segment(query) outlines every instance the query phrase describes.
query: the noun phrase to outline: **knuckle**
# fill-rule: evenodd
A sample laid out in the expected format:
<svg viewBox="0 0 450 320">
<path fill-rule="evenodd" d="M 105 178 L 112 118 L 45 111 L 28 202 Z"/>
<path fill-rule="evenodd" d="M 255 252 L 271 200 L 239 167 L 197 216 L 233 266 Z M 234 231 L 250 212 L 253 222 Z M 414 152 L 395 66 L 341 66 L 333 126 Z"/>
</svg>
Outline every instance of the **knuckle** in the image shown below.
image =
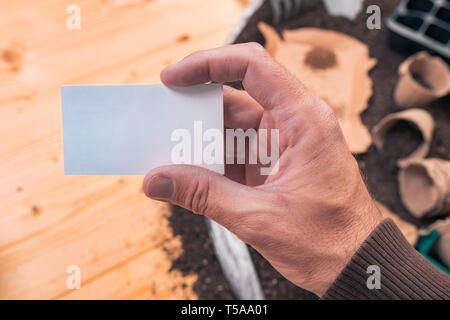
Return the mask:
<svg viewBox="0 0 450 320">
<path fill-rule="evenodd" d="M 248 49 L 248 50 L 252 56 L 256 55 L 257 56 L 266 55 L 266 51 L 264 47 L 260 44 L 256 42 L 250 42 L 246 44 L 246 46 Z"/>
<path fill-rule="evenodd" d="M 310 121 L 315 124 L 315 131 L 319 134 L 323 136 L 323 138 L 336 137 L 340 135 L 341 129 L 338 118 L 335 112 L 331 106 L 325 101 L 321 99 L 314 95 L 305 95 L 302 101 L 304 109 L 308 111 Z"/>
<path fill-rule="evenodd" d="M 332 137 L 334 138 L 339 137 L 343 140 L 342 131 L 342 130 L 338 119 L 334 111 L 331 107 L 327 106 L 325 107 L 327 108 L 323 108 L 322 113 L 322 122 L 324 125 L 326 129 L 327 135 L 328 137 Z"/>
<path fill-rule="evenodd" d="M 209 197 L 211 182 L 210 184 L 209 177 L 205 179 L 200 179 L 197 183 L 193 184 L 191 191 L 188 193 L 186 201 L 190 210 L 198 214 L 206 214 L 208 211 Z"/>
<path fill-rule="evenodd" d="M 336 113 L 330 105 L 323 101 L 322 100 L 319 104 L 321 108 L 323 117 L 326 122 L 331 126 L 335 127 L 339 127 L 339 124 L 338 119 Z"/>
</svg>

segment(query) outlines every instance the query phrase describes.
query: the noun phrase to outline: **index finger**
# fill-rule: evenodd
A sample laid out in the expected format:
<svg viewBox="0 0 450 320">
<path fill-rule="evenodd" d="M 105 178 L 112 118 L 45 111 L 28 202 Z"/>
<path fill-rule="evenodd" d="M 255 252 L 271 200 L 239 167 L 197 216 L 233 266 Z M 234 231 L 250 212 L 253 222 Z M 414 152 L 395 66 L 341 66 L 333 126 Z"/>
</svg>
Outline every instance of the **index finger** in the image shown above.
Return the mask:
<svg viewBox="0 0 450 320">
<path fill-rule="evenodd" d="M 242 80 L 243 85 L 247 92 L 266 109 L 271 109 L 281 105 L 284 102 L 293 100 L 299 91 L 305 90 L 302 84 L 298 80 L 288 73 L 286 69 L 276 62 L 265 50 L 262 46 L 256 43 L 246 43 L 197 52 L 190 55 L 179 62 L 164 69 L 161 73 L 161 79 L 166 85 L 182 86 L 186 86 L 204 83 L 211 81 L 222 83 Z"/>
</svg>

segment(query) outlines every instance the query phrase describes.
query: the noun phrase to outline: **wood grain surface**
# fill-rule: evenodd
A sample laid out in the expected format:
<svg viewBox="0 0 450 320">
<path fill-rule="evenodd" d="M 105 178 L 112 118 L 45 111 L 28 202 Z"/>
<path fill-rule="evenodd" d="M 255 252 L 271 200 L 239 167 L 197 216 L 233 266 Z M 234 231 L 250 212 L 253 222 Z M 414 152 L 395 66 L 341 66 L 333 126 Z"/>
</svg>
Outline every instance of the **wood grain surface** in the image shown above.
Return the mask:
<svg viewBox="0 0 450 320">
<path fill-rule="evenodd" d="M 191 286 L 196 280 L 195 275 L 184 277 L 177 271 L 171 271 L 171 262 L 181 251 L 180 239 L 174 237 L 167 221 L 168 206 L 146 199 L 141 189 L 142 177 L 64 177 L 59 86 L 66 84 L 159 83 L 159 73 L 162 68 L 197 50 L 220 46 L 224 43 L 243 9 L 245 0 L 132 0 L 10 1 L 2 0 L 0 4 L 0 178 L 0 298 L 41 299 L 61 298 L 112 299 L 159 299 L 196 298 Z M 68 15 L 65 10 L 72 3 L 81 8 L 81 29 L 71 31 L 65 26 Z M 81 290 L 68 289 L 66 268 L 71 265 L 78 265 L 81 271 Z"/>
</svg>

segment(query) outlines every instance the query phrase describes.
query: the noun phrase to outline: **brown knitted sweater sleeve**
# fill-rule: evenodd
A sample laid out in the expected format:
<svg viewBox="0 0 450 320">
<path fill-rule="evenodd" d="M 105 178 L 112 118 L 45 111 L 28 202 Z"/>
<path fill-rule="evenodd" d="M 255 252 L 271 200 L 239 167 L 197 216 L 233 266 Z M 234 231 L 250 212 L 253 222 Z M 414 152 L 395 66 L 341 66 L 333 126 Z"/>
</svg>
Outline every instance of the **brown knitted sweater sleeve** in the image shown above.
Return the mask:
<svg viewBox="0 0 450 320">
<path fill-rule="evenodd" d="M 409 244 L 393 221 L 388 219 L 382 222 L 363 244 L 323 297 L 324 300 L 339 299 L 400 299 L 411 300 L 424 299 L 428 300 L 435 299 L 450 299 L 450 277 L 429 262 Z M 368 278 L 374 275 L 373 269 L 368 273 L 368 266 L 377 266 L 379 271 L 379 290 L 367 285 Z"/>
</svg>

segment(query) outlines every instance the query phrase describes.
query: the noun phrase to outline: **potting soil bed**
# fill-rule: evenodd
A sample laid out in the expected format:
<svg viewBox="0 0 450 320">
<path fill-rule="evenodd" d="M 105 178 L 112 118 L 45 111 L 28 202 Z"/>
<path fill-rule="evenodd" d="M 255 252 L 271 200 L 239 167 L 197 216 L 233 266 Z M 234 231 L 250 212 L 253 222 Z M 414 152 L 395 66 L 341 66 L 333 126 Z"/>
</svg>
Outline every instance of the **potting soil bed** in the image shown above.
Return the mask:
<svg viewBox="0 0 450 320">
<path fill-rule="evenodd" d="M 369 30 L 366 26 L 367 16 L 364 9 L 354 21 L 343 18 L 330 17 L 321 4 L 319 7 L 277 27 L 277 31 L 307 27 L 314 27 L 333 30 L 348 34 L 367 44 L 370 49 L 370 55 L 379 61 L 370 73 L 373 83 L 374 92 L 367 109 L 362 115 L 363 122 L 371 130 L 385 115 L 403 110 L 396 106 L 393 97 L 393 90 L 398 79 L 397 72 L 398 65 L 409 55 L 392 51 L 388 46 L 388 29 L 383 25 L 381 30 Z M 180 270 L 186 274 L 193 273 L 199 275 L 194 289 L 200 299 L 232 299 L 233 296 L 214 254 L 203 218 L 173 206 L 170 222 L 175 235 L 181 236 L 184 252 L 173 264 L 173 268 Z M 386 139 L 387 143 L 382 154 L 372 146 L 365 154 L 356 156 L 362 173 L 374 198 L 384 204 L 404 219 L 420 226 L 425 226 L 433 220 L 424 221 L 413 218 L 402 205 L 398 192 L 396 160 L 410 153 L 420 144 L 422 137 L 416 129 L 406 123 L 402 123 L 388 133 Z M 314 295 L 293 285 L 272 268 L 258 253 L 251 249 L 251 253 L 265 294 L 266 299 L 316 299 Z M 425 108 L 431 113 L 437 123 L 429 156 L 449 160 L 450 140 L 450 98 L 446 97 Z M 264 39 L 257 29 L 257 21 L 271 22 L 272 18 L 269 7 L 266 3 L 251 19 L 247 27 L 236 40 L 240 43 L 254 41 L 264 44 Z M 388 0 L 366 1 L 364 8 L 374 3 L 381 7 L 383 22 L 399 1 Z"/>
</svg>

